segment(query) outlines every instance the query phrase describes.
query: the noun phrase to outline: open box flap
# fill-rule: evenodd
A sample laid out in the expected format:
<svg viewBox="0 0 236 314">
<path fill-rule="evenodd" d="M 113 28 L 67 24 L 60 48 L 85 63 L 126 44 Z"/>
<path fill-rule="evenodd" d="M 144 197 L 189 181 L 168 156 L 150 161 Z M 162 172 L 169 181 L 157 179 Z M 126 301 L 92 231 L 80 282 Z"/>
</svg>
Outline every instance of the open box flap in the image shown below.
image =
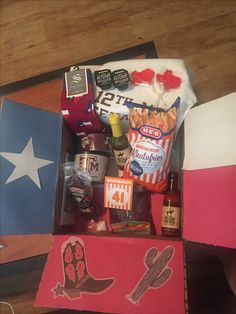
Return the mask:
<svg viewBox="0 0 236 314">
<path fill-rule="evenodd" d="M 236 124 L 236 92 L 209 102 L 191 109 L 188 114 L 185 120 L 185 155 L 183 167 L 184 170 L 189 170 L 204 169 L 232 165 L 236 165 L 236 148 L 235 144 Z"/>
<path fill-rule="evenodd" d="M 183 189 L 184 221 L 183 236 L 186 240 L 234 248 L 236 248 L 235 217 L 236 219 L 235 202 L 236 160 L 236 148 L 235 144 L 236 124 L 236 92 L 215 100 L 190 110 L 185 122 L 185 158 L 183 168 Z"/>
<path fill-rule="evenodd" d="M 0 231 L 1 235 L 24 234 L 51 233 L 53 224 L 53 212 L 54 208 L 57 177 L 60 156 L 61 134 L 62 118 L 59 114 L 53 113 L 38 109 L 9 100 L 4 99 L 2 108 L 1 121 L 1 144 L 0 159 L 1 181 L 1 208 Z"/>
<path fill-rule="evenodd" d="M 40 306 L 97 311 L 112 313 L 156 313 L 156 308 L 161 313 L 185 313 L 184 293 L 183 241 L 178 241 L 136 238 L 130 238 L 98 236 L 100 237 L 77 235 L 56 236 L 45 268 L 36 299 L 35 304 Z"/>
</svg>

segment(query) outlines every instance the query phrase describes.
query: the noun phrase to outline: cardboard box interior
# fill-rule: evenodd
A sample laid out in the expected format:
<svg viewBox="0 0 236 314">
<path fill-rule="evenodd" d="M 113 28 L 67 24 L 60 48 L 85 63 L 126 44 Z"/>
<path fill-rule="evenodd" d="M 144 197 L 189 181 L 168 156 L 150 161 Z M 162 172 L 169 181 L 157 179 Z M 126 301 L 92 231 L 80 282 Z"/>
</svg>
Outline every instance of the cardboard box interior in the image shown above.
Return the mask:
<svg viewBox="0 0 236 314">
<path fill-rule="evenodd" d="M 73 215 L 69 214 L 70 216 L 69 220 L 64 219 L 65 224 L 62 219 L 63 211 L 68 211 L 68 207 L 76 209 L 76 205 L 65 192 L 64 175 L 62 167 L 60 165 L 57 187 L 56 198 L 56 202 L 54 214 L 54 223 L 53 234 L 77 233 L 76 228 L 73 227 L 73 222 L 74 220 Z M 178 182 L 179 188 L 182 192 L 182 183 L 181 172 L 184 156 L 183 150 L 184 148 L 183 142 L 184 140 L 183 127 L 182 125 L 177 134 L 172 148 L 172 152 L 170 158 L 170 169 L 173 171 L 178 172 L 179 176 L 179 180 Z M 61 156 L 61 165 L 68 161 L 73 161 L 76 153 L 76 149 L 78 145 L 78 137 L 73 133 L 71 131 L 67 125 L 63 121 L 62 133 Z M 150 209 L 152 216 L 154 227 L 152 237 L 163 238 L 161 235 L 161 225 L 162 206 L 164 195 L 159 193 L 150 193 Z M 106 213 L 105 217 L 109 228 L 109 210 L 104 208 L 103 201 L 104 183 L 93 183 L 93 193 L 95 202 L 99 204 L 99 212 Z M 112 166 L 107 168 L 105 175 L 112 176 L 117 176 L 118 172 L 113 156 L 110 156 L 109 161 Z M 183 210 L 181 216 L 181 235 L 183 230 Z M 125 237 L 128 235 L 120 233 L 119 235 Z M 113 236 L 110 232 L 107 234 Z M 71 208 L 68 212 L 71 213 Z"/>
</svg>

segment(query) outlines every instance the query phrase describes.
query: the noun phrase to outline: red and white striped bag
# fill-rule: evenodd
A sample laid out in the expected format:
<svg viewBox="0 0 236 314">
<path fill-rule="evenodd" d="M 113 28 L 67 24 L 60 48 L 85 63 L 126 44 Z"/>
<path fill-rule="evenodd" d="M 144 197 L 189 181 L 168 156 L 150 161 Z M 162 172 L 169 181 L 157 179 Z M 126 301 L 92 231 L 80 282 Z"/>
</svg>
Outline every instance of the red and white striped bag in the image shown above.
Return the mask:
<svg viewBox="0 0 236 314">
<path fill-rule="evenodd" d="M 132 152 L 127 161 L 125 166 L 124 173 L 124 178 L 131 178 L 139 184 L 152 191 L 161 193 L 166 189 L 168 181 L 169 163 L 169 159 L 171 150 L 176 128 L 177 110 L 180 103 L 180 97 L 178 97 L 173 105 L 167 111 L 150 106 L 132 103 L 127 104 L 130 110 L 130 117 L 129 140 L 132 148 Z"/>
</svg>

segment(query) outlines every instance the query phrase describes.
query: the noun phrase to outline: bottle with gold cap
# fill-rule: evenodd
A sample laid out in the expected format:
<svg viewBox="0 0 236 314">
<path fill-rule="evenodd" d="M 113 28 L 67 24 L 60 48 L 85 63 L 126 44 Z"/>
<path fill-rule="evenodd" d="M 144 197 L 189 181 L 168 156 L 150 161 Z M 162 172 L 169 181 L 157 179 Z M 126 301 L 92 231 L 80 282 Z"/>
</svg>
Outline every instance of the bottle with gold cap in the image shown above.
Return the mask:
<svg viewBox="0 0 236 314">
<path fill-rule="evenodd" d="M 163 201 L 162 218 L 162 222 L 161 226 L 162 230 L 162 235 L 167 236 L 180 236 L 181 230 L 180 231 L 181 225 L 180 227 L 181 220 L 180 222 L 181 212 L 181 195 L 179 190 L 178 189 L 178 173 L 174 172 L 170 172 L 169 175 L 169 183 L 167 193 L 166 193 Z"/>
<path fill-rule="evenodd" d="M 112 140 L 111 142 L 114 154 L 119 171 L 119 176 L 122 176 L 123 174 L 124 167 L 128 157 L 129 156 L 131 152 L 131 148 L 127 137 L 122 131 L 120 123 L 120 117 L 118 113 L 114 113 L 109 116 L 109 121 L 111 125 L 112 133 Z"/>
</svg>

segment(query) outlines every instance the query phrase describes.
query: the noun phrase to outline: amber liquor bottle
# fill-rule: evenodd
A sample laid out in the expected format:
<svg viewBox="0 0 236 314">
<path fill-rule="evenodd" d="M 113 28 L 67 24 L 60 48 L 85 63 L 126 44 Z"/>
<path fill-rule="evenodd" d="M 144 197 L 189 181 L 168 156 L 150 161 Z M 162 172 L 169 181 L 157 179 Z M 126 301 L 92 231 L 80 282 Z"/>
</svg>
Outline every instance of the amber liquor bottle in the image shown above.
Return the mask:
<svg viewBox="0 0 236 314">
<path fill-rule="evenodd" d="M 170 172 L 169 176 L 169 180 L 168 189 L 166 193 L 163 201 L 162 216 L 162 222 L 161 227 L 163 237 L 164 236 L 180 236 L 181 232 L 181 217 L 181 197 L 180 192 L 178 189 L 178 173 L 174 172 Z"/>
</svg>

